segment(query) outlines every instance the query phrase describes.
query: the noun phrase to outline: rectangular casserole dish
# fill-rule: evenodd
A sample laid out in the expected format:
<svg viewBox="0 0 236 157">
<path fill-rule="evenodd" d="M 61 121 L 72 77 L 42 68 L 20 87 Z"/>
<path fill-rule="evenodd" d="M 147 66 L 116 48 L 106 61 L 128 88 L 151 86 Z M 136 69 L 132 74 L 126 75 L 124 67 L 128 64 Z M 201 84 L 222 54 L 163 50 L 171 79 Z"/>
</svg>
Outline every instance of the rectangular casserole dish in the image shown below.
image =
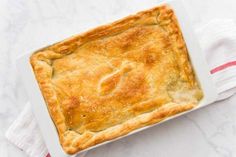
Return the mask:
<svg viewBox="0 0 236 157">
<path fill-rule="evenodd" d="M 180 1 L 171 1 L 158 7 L 132 15 L 116 22 L 103 26 L 52 45 L 25 56 L 19 60 L 20 66 L 31 102 L 47 145 L 52 156 L 67 156 L 67 154 L 74 154 L 84 151 L 144 129 L 150 127 L 158 122 L 167 120 L 177 116 L 176 114 L 192 109 L 191 111 L 211 103 L 216 99 L 215 89 L 210 77 L 205 61 L 190 25 Z M 61 144 L 64 149 L 62 151 Z M 29 63 L 30 57 L 31 65 Z"/>
</svg>

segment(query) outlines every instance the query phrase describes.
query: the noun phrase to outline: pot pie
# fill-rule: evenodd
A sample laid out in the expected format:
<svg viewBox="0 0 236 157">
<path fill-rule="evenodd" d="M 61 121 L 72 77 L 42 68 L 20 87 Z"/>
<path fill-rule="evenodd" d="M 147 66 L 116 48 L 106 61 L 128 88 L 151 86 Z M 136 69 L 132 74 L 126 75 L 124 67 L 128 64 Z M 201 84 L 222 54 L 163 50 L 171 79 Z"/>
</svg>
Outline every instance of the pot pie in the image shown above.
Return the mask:
<svg viewBox="0 0 236 157">
<path fill-rule="evenodd" d="M 135 130 L 161 121 L 175 114 L 189 110 L 195 107 L 203 97 L 202 91 L 197 81 L 190 63 L 186 46 L 175 15 L 171 7 L 167 5 L 163 5 L 158 7 L 132 15 L 107 25 L 101 26 L 63 41 L 42 49 L 36 52 L 31 56 L 30 61 L 37 80 L 52 119 L 57 129 L 61 145 L 66 153 L 73 154 L 97 144 L 117 138 L 127 134 Z"/>
</svg>

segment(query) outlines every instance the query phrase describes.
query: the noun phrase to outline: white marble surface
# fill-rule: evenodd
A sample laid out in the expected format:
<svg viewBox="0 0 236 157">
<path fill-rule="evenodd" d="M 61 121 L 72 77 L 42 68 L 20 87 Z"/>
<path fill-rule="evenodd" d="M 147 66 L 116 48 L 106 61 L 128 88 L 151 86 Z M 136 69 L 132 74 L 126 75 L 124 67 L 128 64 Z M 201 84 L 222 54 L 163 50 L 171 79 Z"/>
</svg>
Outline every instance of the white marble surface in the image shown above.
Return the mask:
<svg viewBox="0 0 236 157">
<path fill-rule="evenodd" d="M 16 118 L 23 108 L 27 99 L 25 92 L 20 82 L 15 62 L 17 57 L 32 50 L 36 49 L 80 32 L 97 25 L 106 23 L 142 9 L 155 6 L 160 0 L 112 0 L 108 1 L 102 0 L 67 0 L 0 0 L 0 106 L 0 157 L 27 157 L 23 152 L 5 140 L 4 133 L 11 123 Z M 95 150 L 90 151 L 86 156 L 93 157 L 119 157 L 123 156 L 138 157 L 148 156 L 152 157 L 168 157 L 172 156 L 179 157 L 236 157 L 236 95 L 229 99 L 215 104 L 158 126 L 119 141 L 101 147 Z M 194 23 L 194 27 L 201 25 L 214 18 L 232 18 L 236 20 L 236 0 L 184 0 L 190 16 Z"/>
</svg>

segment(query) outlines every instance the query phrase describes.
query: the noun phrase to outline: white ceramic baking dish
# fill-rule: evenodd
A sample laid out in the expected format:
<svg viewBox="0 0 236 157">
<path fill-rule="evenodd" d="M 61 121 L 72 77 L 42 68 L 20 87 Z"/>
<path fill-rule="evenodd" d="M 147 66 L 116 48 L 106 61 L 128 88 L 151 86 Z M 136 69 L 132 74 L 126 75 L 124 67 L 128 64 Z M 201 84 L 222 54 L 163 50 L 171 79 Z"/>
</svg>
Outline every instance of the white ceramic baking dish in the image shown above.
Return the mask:
<svg viewBox="0 0 236 157">
<path fill-rule="evenodd" d="M 191 62 L 196 75 L 204 94 L 204 98 L 196 108 L 191 110 L 171 117 L 161 122 L 162 123 L 182 115 L 193 111 L 210 104 L 215 101 L 217 97 L 216 88 L 215 88 L 210 75 L 209 70 L 204 57 L 200 48 L 197 40 L 193 32 L 190 21 L 187 17 L 188 14 L 186 12 L 183 5 L 183 2 L 179 0 L 169 1 L 164 4 L 169 4 L 174 10 L 179 22 L 186 44 L 188 49 Z M 29 97 L 32 108 L 39 125 L 41 132 L 50 153 L 52 157 L 63 157 L 76 156 L 74 155 L 69 155 L 64 152 L 59 142 L 57 131 L 47 109 L 47 107 L 43 98 L 37 82 L 34 75 L 33 71 L 29 62 L 29 58 L 32 53 L 30 53 L 18 59 L 19 70 L 22 75 L 22 79 Z M 78 153 L 79 154 L 90 149 L 93 149 L 100 146 L 117 140 L 149 128 L 161 124 L 158 123 L 151 126 L 143 127 L 145 128 L 138 129 L 126 135 L 116 139 L 99 144 L 83 151 Z"/>
</svg>

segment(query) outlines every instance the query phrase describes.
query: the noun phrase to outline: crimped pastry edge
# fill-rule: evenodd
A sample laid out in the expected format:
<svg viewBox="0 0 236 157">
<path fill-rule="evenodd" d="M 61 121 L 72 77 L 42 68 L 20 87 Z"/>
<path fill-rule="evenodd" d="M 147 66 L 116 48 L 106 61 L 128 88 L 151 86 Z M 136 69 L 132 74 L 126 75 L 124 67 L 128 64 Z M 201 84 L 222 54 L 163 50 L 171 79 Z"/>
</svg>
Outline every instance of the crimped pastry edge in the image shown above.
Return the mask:
<svg viewBox="0 0 236 157">
<path fill-rule="evenodd" d="M 73 154 L 102 142 L 108 141 L 127 134 L 139 128 L 159 122 L 171 116 L 184 111 L 192 109 L 196 104 L 181 104 L 169 103 L 158 109 L 148 113 L 143 114 L 134 118 L 123 123 L 104 130 L 97 133 L 88 132 L 81 135 L 73 131 L 67 130 L 64 117 L 60 109 L 57 99 L 55 91 L 53 89 L 49 79 L 51 74 L 50 65 L 50 59 L 59 58 L 65 55 L 73 52 L 75 48 L 81 45 L 88 40 L 96 38 L 96 33 L 101 33 L 97 36 L 102 36 L 106 34 L 106 31 L 111 31 L 111 28 L 120 29 L 123 25 L 127 25 L 143 16 L 148 16 L 150 13 L 161 10 L 166 13 L 172 10 L 168 5 L 162 5 L 149 10 L 143 11 L 133 15 L 127 17 L 107 25 L 101 26 L 91 30 L 79 35 L 75 36 L 53 45 L 40 50 L 35 53 L 31 56 L 30 61 L 35 73 L 36 78 L 38 82 L 49 111 L 57 129 L 61 144 L 65 152 L 69 154 Z M 178 41 L 179 47 L 185 45 L 177 20 L 174 14 L 172 16 L 172 24 L 170 28 L 172 31 L 177 33 Z M 186 49 L 186 54 L 183 55 L 187 55 L 187 51 Z"/>
</svg>

